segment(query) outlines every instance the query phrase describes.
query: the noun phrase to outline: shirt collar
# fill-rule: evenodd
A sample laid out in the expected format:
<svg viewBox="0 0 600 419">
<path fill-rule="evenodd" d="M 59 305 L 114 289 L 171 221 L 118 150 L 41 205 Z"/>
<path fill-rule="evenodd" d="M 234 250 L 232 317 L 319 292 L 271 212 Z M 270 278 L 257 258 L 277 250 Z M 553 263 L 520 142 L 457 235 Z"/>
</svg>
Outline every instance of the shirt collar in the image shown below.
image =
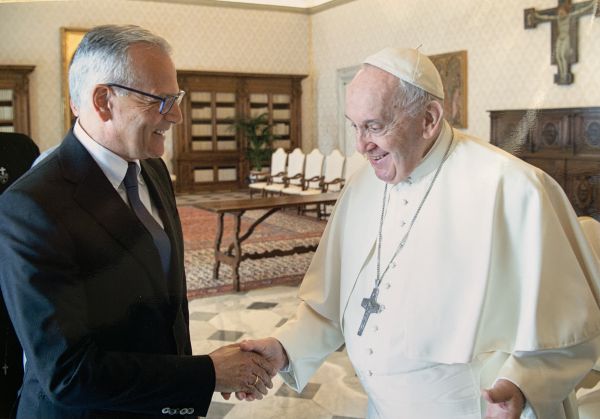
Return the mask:
<svg viewBox="0 0 600 419">
<path fill-rule="evenodd" d="M 431 148 L 418 165 L 406 179 L 398 184 L 408 183 L 410 184 L 422 178 L 437 169 L 443 159 L 449 144 L 452 138 L 452 129 L 446 120 L 444 119 L 442 129 L 438 137 Z"/>
<path fill-rule="evenodd" d="M 86 149 L 101 169 L 114 188 L 118 189 L 124 179 L 128 166 L 128 162 L 110 150 L 100 144 L 90 137 L 80 124 L 79 119 L 77 119 L 73 130 L 75 136 Z M 135 160 L 137 171 L 138 182 L 142 181 L 140 174 L 141 169 L 139 160 Z"/>
</svg>

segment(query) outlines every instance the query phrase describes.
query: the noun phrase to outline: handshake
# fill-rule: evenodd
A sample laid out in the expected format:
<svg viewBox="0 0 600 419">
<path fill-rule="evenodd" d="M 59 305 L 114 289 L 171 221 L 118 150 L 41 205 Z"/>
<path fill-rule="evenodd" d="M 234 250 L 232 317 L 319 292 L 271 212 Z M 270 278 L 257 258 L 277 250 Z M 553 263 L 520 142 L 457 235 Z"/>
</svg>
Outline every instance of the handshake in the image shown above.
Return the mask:
<svg viewBox="0 0 600 419">
<path fill-rule="evenodd" d="M 225 399 L 229 399 L 231 393 L 235 391 L 237 399 L 251 401 L 255 399 L 261 399 L 273 386 L 271 379 L 283 368 L 288 365 L 287 355 L 281 343 L 276 338 L 266 338 L 261 340 L 246 341 L 222 347 L 208 354 L 214 363 L 216 382 L 215 391 L 221 392 Z"/>
</svg>

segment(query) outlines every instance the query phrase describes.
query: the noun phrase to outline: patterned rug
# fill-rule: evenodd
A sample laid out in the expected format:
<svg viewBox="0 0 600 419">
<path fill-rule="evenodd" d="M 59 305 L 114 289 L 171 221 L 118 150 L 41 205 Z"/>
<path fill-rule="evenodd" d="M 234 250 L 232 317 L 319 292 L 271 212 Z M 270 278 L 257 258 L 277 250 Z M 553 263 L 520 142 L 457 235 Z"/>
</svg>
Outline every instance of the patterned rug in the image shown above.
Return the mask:
<svg viewBox="0 0 600 419">
<path fill-rule="evenodd" d="M 178 208 L 183 228 L 185 253 L 184 260 L 187 278 L 188 298 L 193 298 L 224 293 L 233 291 L 233 279 L 231 266 L 221 263 L 218 281 L 213 279 L 214 247 L 217 225 L 217 215 L 189 205 L 182 205 Z M 311 217 L 298 215 L 292 210 L 276 212 L 257 227 L 253 233 L 242 245 L 243 252 L 258 252 L 277 249 L 286 250 L 298 246 L 317 245 L 327 223 Z M 310 252 L 297 255 L 256 259 L 249 259 L 241 262 L 239 271 L 240 277 L 240 289 L 246 290 L 274 285 L 289 284 L 298 284 L 306 271 L 314 253 Z M 254 221 L 266 212 L 262 210 L 246 211 L 242 219 L 241 233 L 243 234 Z M 226 214 L 224 232 L 221 249 L 226 248 L 233 238 L 233 217 Z"/>
</svg>

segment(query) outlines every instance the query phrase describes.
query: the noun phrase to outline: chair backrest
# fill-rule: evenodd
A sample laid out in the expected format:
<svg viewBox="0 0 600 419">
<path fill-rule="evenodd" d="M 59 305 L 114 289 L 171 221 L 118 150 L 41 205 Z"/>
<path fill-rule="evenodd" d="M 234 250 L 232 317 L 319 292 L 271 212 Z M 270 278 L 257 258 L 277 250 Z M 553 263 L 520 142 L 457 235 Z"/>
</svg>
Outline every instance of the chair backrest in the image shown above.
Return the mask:
<svg viewBox="0 0 600 419">
<path fill-rule="evenodd" d="M 343 170 L 344 166 L 345 158 L 338 149 L 334 149 L 325 159 L 325 166 L 324 183 L 330 183 L 338 179 L 342 179 L 343 175 Z M 340 190 L 342 185 L 341 183 L 339 183 L 328 186 L 328 191 L 332 192 Z"/>
<path fill-rule="evenodd" d="M 323 172 L 323 163 L 324 157 L 319 149 L 313 149 L 306 157 L 304 176 L 305 179 L 310 179 L 316 177 L 321 177 Z M 316 181 L 310 181 L 308 187 L 311 188 L 320 188 L 320 180 Z"/>
<path fill-rule="evenodd" d="M 587 239 L 598 261 L 600 261 L 600 222 L 591 217 L 587 216 L 579 216 L 578 220 Z"/>
<path fill-rule="evenodd" d="M 273 153 L 271 157 L 271 169 L 270 171 L 272 177 L 286 170 L 287 154 L 284 149 L 280 147 L 276 149 Z M 282 182 L 282 176 L 279 176 L 275 178 L 272 181 L 280 183 Z"/>
<path fill-rule="evenodd" d="M 300 148 L 296 148 L 289 154 L 288 158 L 287 177 L 293 177 L 299 175 L 303 175 L 304 171 L 305 155 Z M 299 177 L 290 181 L 291 184 L 297 184 L 297 185 L 302 183 L 302 179 Z"/>
<path fill-rule="evenodd" d="M 364 164 L 365 164 L 366 160 L 363 155 L 356 151 L 352 155 L 346 158 L 344 177 L 346 183 L 355 172 Z"/>
</svg>

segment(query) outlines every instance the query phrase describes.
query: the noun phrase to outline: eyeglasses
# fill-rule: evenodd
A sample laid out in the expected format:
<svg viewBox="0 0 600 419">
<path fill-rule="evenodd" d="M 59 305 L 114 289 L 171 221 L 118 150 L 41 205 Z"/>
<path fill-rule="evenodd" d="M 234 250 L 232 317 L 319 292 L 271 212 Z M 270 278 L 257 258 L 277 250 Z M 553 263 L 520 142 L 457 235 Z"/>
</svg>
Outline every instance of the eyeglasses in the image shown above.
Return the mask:
<svg viewBox="0 0 600 419">
<path fill-rule="evenodd" d="M 167 95 L 163 97 L 155 95 L 139 90 L 114 83 L 107 83 L 106 85 L 110 87 L 115 87 L 119 88 L 152 98 L 160 102 L 159 113 L 163 115 L 169 113 L 175 103 L 180 104 L 186 92 L 180 90 L 179 93 L 175 95 Z"/>
</svg>

